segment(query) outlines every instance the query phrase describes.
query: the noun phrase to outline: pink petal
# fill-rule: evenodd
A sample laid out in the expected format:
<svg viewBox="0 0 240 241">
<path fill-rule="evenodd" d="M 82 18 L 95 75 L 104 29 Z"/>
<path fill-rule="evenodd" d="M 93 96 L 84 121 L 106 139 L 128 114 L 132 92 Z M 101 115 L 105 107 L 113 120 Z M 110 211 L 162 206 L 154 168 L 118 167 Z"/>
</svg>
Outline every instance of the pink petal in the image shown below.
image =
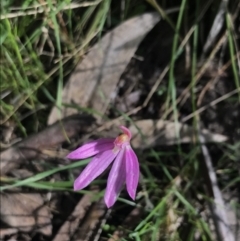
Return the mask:
<svg viewBox="0 0 240 241">
<path fill-rule="evenodd" d="M 80 147 L 67 155 L 67 158 L 72 159 L 82 159 L 90 157 L 97 154 L 97 153 L 106 151 L 114 148 L 114 140 L 116 139 L 110 138 L 102 138 L 104 139 L 100 139 L 89 142 Z"/>
<path fill-rule="evenodd" d="M 127 146 L 126 149 L 124 158 L 126 162 L 126 182 L 127 190 L 131 198 L 134 200 L 136 195 L 136 190 L 138 185 L 139 179 L 139 175 L 140 171 L 139 170 L 139 166 L 138 159 L 135 153 L 130 146 Z"/>
<path fill-rule="evenodd" d="M 84 188 L 88 185 L 97 177 L 103 172 L 104 172 L 114 159 L 117 155 L 119 151 L 107 150 L 107 151 L 97 154 L 93 159 L 86 167 L 81 173 L 74 183 L 74 190 L 79 190 Z"/>
<path fill-rule="evenodd" d="M 132 137 L 132 136 L 131 132 L 128 128 L 124 126 L 120 126 L 120 128 L 123 132 L 125 134 L 129 137 L 129 141 Z"/>
<path fill-rule="evenodd" d="M 126 170 L 124 156 L 125 149 L 121 149 L 116 158 L 113 165 L 108 178 L 106 191 L 104 196 L 105 202 L 108 208 L 109 208 L 115 203 L 117 198 L 126 179 Z"/>
</svg>

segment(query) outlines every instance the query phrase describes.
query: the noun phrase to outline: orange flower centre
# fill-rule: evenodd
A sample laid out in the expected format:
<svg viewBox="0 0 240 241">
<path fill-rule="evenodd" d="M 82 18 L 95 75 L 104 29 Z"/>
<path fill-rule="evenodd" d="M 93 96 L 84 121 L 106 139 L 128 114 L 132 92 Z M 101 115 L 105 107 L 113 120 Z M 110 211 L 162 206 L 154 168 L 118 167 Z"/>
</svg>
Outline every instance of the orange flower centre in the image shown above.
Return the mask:
<svg viewBox="0 0 240 241">
<path fill-rule="evenodd" d="M 118 144 L 121 144 L 125 142 L 129 141 L 129 137 L 125 134 L 123 134 L 119 135 L 116 139 L 116 143 Z"/>
<path fill-rule="evenodd" d="M 129 138 L 127 134 L 122 134 L 120 135 L 116 138 L 114 142 L 115 146 L 116 147 L 120 147 L 121 148 L 123 144 L 124 144 L 128 143 L 130 139 Z"/>
</svg>

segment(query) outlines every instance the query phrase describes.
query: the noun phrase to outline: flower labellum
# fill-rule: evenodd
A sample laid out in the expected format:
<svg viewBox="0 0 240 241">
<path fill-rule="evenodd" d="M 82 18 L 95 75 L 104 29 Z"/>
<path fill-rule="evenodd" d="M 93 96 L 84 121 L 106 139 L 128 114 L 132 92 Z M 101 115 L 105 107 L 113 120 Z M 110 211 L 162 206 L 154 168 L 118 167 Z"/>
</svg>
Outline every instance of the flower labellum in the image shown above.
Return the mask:
<svg viewBox="0 0 240 241">
<path fill-rule="evenodd" d="M 96 178 L 107 169 L 110 164 L 114 162 L 110 171 L 109 178 L 108 176 L 107 186 L 104 198 L 107 206 L 109 208 L 114 205 L 124 183 L 126 183 L 127 192 L 134 201 L 136 195 L 136 191 L 139 179 L 139 166 L 138 159 L 130 144 L 130 141 L 132 136 L 130 130 L 123 126 L 119 126 L 124 133 L 115 138 L 104 138 L 89 142 L 85 144 L 69 154 L 66 158 L 73 159 L 83 159 L 88 158 L 94 156 L 90 162 L 77 178 L 74 183 L 74 190 L 81 190 L 87 186 Z"/>
</svg>

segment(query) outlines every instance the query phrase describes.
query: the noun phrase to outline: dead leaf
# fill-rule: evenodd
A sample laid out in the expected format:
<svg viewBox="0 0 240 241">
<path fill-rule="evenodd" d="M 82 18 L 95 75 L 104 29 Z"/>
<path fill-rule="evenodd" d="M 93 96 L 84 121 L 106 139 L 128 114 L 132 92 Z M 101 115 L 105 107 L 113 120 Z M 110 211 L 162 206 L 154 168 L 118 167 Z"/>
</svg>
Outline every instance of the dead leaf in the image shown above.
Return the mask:
<svg viewBox="0 0 240 241">
<path fill-rule="evenodd" d="M 166 145 L 173 145 L 179 143 L 189 143 L 197 141 L 197 135 L 196 131 L 193 127 L 186 124 L 171 122 L 173 121 L 155 120 L 157 121 L 149 119 L 145 120 L 136 121 L 134 125 L 129 126 L 133 136 L 132 143 L 135 148 L 144 148 L 153 146 Z M 226 136 L 219 134 L 212 133 L 205 129 L 201 129 L 201 133 L 205 138 L 205 143 L 210 142 L 223 142 L 228 139 Z M 145 138 L 142 138 L 136 126 L 139 128 Z M 179 140 L 177 137 L 177 132 L 179 132 Z"/>
<path fill-rule="evenodd" d="M 75 241 L 85 241 L 92 240 L 91 238 L 96 230 L 101 221 L 102 216 L 103 217 L 107 210 L 106 205 L 104 201 L 104 199 L 102 199 L 95 203 L 91 209 L 84 218 L 84 222 L 80 226 L 78 229 L 76 234 L 73 239 Z"/>
<path fill-rule="evenodd" d="M 74 115 L 65 119 L 60 123 L 58 122 L 52 125 L 40 132 L 29 137 L 18 143 L 6 150 L 1 153 L 1 160 L 0 165 L 1 175 L 5 174 L 9 171 L 21 164 L 21 161 L 28 159 L 35 158 L 38 156 L 43 154 L 42 150 L 58 145 L 66 141 L 66 136 L 70 138 L 76 135 L 80 132 L 87 132 L 93 127 L 94 119 L 93 117 L 85 115 Z"/>
<path fill-rule="evenodd" d="M 92 203 L 93 193 L 89 193 L 91 194 L 85 194 L 75 207 L 75 208 L 71 214 L 68 218 L 60 228 L 58 232 L 52 241 L 65 241 L 70 240 L 73 235 L 77 230 L 79 225 L 79 221 L 86 215 L 87 210 Z"/>
<path fill-rule="evenodd" d="M 0 196 L 1 200 L 0 211 L 1 217 L 0 215 L 1 220 L 11 228 L 15 228 L 21 231 L 28 232 L 33 230 L 37 230 L 41 233 L 45 235 L 51 235 L 52 231 L 51 218 L 48 209 L 44 203 L 42 197 L 38 194 L 33 194 L 11 193 L 2 193 Z"/>
<path fill-rule="evenodd" d="M 77 67 L 72 75 L 64 89 L 62 98 L 63 102 L 69 104 L 73 103 L 83 107 L 91 107 L 103 114 L 106 110 L 107 106 L 121 75 L 135 52 L 139 44 L 147 33 L 160 19 L 158 13 L 147 13 L 124 22 L 113 30 L 108 33 L 94 46 L 83 60 Z M 58 114 L 58 109 L 54 107 L 48 119 L 48 124 L 51 124 L 59 119 Z M 62 116 L 65 117 L 77 112 L 77 110 L 72 108 L 62 108 Z"/>
<path fill-rule="evenodd" d="M 16 228 L 1 228 L 0 231 L 0 240 L 4 240 L 2 239 L 6 236 L 12 235 L 18 232 L 18 229 Z"/>
</svg>

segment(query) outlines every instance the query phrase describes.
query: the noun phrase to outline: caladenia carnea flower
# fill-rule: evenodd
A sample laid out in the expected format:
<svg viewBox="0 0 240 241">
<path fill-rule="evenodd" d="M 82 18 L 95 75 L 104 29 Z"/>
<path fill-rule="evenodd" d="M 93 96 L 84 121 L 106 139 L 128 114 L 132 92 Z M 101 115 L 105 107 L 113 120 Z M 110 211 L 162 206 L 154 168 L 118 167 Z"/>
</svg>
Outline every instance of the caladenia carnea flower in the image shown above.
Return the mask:
<svg viewBox="0 0 240 241">
<path fill-rule="evenodd" d="M 88 158 L 94 156 L 90 162 L 77 178 L 74 183 L 74 190 L 81 190 L 87 186 L 96 178 L 107 169 L 109 165 L 113 162 L 113 164 L 109 174 L 107 182 L 107 186 L 104 198 L 106 204 L 108 208 L 112 206 L 115 202 L 125 182 L 126 184 L 127 192 L 134 201 L 136 195 L 136 191 L 139 179 L 139 166 L 138 159 L 130 144 L 130 141 L 132 136 L 130 130 L 124 126 L 120 126 L 120 128 L 124 133 L 115 138 L 104 138 L 92 141 L 85 144 L 69 154 L 66 158 L 73 159 L 83 159 Z"/>
</svg>

